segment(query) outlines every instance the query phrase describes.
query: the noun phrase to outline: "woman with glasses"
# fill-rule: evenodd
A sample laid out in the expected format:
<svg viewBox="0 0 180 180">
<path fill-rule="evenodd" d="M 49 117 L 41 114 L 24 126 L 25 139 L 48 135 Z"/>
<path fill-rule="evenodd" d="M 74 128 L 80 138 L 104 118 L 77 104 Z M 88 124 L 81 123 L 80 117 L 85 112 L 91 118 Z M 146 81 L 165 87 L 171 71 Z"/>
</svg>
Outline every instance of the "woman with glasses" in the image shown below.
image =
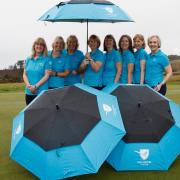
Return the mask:
<svg viewBox="0 0 180 180">
<path fill-rule="evenodd" d="M 47 48 L 45 40 L 43 38 L 39 37 L 34 42 L 32 48 L 32 55 L 25 60 L 24 70 L 23 77 L 26 86 L 25 89 L 25 95 L 26 105 L 27 105 L 38 95 L 44 90 L 47 90 L 48 88 L 48 82 L 50 66 L 48 56 L 47 58 L 48 51 L 47 53 Z"/>
</svg>

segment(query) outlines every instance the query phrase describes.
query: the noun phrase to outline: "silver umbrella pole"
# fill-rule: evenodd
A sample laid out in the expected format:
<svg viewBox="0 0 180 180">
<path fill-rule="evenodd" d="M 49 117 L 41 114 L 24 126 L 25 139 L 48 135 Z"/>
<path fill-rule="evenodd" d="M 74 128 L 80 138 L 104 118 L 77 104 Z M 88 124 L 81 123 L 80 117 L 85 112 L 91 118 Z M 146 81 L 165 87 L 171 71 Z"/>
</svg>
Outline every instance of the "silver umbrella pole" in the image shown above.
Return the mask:
<svg viewBox="0 0 180 180">
<path fill-rule="evenodd" d="M 87 20 L 87 34 L 86 47 L 86 52 L 88 52 L 88 18 Z"/>
</svg>

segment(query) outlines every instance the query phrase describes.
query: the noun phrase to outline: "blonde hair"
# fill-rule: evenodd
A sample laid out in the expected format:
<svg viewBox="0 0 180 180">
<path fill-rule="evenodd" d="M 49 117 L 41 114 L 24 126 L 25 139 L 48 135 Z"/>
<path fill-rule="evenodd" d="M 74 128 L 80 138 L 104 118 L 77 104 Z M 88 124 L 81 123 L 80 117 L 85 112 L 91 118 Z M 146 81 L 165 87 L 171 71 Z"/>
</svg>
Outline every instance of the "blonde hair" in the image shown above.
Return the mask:
<svg viewBox="0 0 180 180">
<path fill-rule="evenodd" d="M 67 43 L 67 50 L 68 48 L 68 44 L 71 40 L 76 42 L 76 45 L 75 50 L 77 50 L 79 46 L 78 38 L 74 35 L 70 35 L 67 39 L 66 45 Z"/>
<path fill-rule="evenodd" d="M 65 48 L 65 44 L 64 40 L 62 36 L 57 36 L 54 40 L 52 44 L 52 48 L 54 48 L 54 44 L 57 42 L 62 42 L 63 44 L 63 50 Z"/>
<path fill-rule="evenodd" d="M 42 55 L 44 56 L 47 56 L 48 54 L 47 46 L 45 40 L 43 38 L 39 37 L 34 41 L 32 48 L 32 52 L 31 57 L 32 59 L 35 55 L 36 54 L 35 47 L 36 44 L 41 44 L 45 47 L 44 48 Z"/>
<path fill-rule="evenodd" d="M 134 42 L 137 38 L 139 39 L 143 42 L 142 46 L 145 50 L 145 45 L 146 47 L 144 36 L 141 34 L 136 34 L 133 39 Z"/>
<path fill-rule="evenodd" d="M 161 46 L 161 40 L 158 35 L 153 35 L 149 37 L 148 40 L 148 46 L 150 42 L 150 41 L 152 38 L 156 38 L 158 42 L 158 48 L 162 47 Z"/>
</svg>

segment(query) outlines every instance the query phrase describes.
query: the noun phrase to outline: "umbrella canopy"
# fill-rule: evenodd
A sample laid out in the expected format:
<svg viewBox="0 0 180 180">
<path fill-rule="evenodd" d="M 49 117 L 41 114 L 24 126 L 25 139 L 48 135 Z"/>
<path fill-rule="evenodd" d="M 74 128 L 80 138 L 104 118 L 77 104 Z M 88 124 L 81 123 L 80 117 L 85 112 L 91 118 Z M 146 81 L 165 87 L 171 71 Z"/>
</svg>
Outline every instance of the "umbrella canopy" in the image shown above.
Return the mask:
<svg viewBox="0 0 180 180">
<path fill-rule="evenodd" d="M 77 175 L 93 173 L 97 172 L 100 167 L 112 150 L 123 136 L 124 136 L 125 132 L 118 107 L 118 104 L 116 98 L 83 85 L 78 85 L 45 91 L 28 106 L 14 119 L 13 126 L 11 150 L 11 158 L 29 170 L 41 179 L 60 179 Z"/>
<path fill-rule="evenodd" d="M 133 20 L 119 7 L 112 3 L 108 1 L 100 0 L 72 0 L 65 2 L 61 2 L 53 7 L 40 17 L 39 20 L 43 21 L 58 22 L 108 22 L 112 22 L 110 23 L 119 22 L 132 22 Z"/>
<path fill-rule="evenodd" d="M 177 104 L 174 103 L 170 100 L 162 96 L 147 86 L 131 85 L 111 85 L 103 90 L 117 97 L 120 110 L 124 125 L 127 133 L 112 152 L 107 160 L 116 170 L 167 170 L 172 163 L 179 154 L 180 152 L 180 108 Z"/>
<path fill-rule="evenodd" d="M 132 18 L 119 7 L 112 3 L 108 1 L 100 0 L 73 0 L 65 2 L 61 2 L 53 7 L 45 13 L 38 19 L 42 21 L 59 22 L 87 22 L 87 40 L 88 38 L 88 22 L 112 22 L 110 23 L 119 22 L 133 22 Z"/>
</svg>

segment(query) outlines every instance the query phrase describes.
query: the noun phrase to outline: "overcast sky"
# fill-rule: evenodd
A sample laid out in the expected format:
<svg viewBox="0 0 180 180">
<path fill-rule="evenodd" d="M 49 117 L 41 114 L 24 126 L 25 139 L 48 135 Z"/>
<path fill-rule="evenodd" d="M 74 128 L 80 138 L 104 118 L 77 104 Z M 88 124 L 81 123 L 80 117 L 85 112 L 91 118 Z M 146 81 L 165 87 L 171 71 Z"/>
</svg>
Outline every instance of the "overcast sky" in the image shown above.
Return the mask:
<svg viewBox="0 0 180 180">
<path fill-rule="evenodd" d="M 76 23 L 46 23 L 38 21 L 37 20 L 43 13 L 56 4 L 61 1 L 55 0 L 16 0 L 14 1 L 1 1 L 0 12 L 0 70 L 13 64 L 19 60 L 24 59 L 30 55 L 33 41 L 39 36 L 45 38 L 49 49 L 51 49 L 52 42 L 56 35 L 62 35 L 65 39 L 71 34 L 75 34 L 79 38 L 81 50 L 85 51 L 86 35 L 86 24 Z M 99 35 L 102 41 L 105 35 L 110 33 L 114 35 L 117 41 L 122 34 L 128 34 L 133 37 L 136 33 L 142 33 L 146 39 L 151 35 L 158 34 L 162 41 L 162 50 L 167 54 L 180 54 L 180 0 L 110 0 L 119 6 L 129 14 L 135 21 L 135 23 L 117 23 L 113 24 L 103 23 L 91 23 L 89 26 L 89 34 L 95 33 L 95 34 Z M 149 51 L 148 46 L 146 51 Z"/>
</svg>

